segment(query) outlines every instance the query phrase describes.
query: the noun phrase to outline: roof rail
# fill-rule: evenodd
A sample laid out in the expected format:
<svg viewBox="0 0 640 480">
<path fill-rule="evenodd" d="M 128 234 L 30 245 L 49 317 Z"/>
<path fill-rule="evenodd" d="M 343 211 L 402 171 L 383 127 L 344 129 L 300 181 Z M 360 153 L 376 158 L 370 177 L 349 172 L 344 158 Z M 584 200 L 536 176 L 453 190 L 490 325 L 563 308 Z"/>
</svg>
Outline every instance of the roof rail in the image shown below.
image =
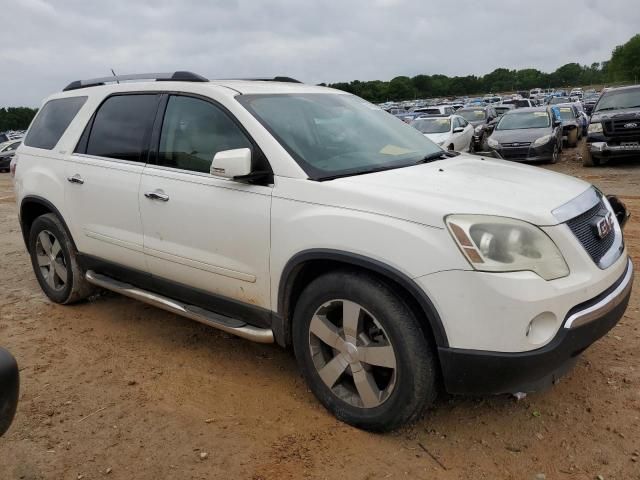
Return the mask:
<svg viewBox="0 0 640 480">
<path fill-rule="evenodd" d="M 271 78 L 264 77 L 254 78 L 241 78 L 219 79 L 215 79 L 220 81 L 225 80 L 232 80 L 255 81 L 271 81 L 289 83 L 304 83 L 294 78 L 283 76 L 276 76 Z"/>
<path fill-rule="evenodd" d="M 150 73 L 112 76 L 83 80 L 79 80 L 72 82 L 65 87 L 62 91 L 68 91 L 88 87 L 103 85 L 109 83 L 124 81 L 139 80 L 170 81 L 203 82 L 209 82 L 207 78 L 189 71 L 177 71 L 172 73 Z"/>
</svg>

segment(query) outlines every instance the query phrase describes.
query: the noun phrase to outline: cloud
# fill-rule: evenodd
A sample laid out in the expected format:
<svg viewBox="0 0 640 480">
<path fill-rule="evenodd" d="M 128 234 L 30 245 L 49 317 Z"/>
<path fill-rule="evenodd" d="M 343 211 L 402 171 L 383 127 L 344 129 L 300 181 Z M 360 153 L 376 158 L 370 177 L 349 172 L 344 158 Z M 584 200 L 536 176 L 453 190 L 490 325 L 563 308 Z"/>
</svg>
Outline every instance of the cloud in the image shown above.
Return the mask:
<svg viewBox="0 0 640 480">
<path fill-rule="evenodd" d="M 565 63 L 576 61 L 587 64 L 609 58 L 612 49 L 638 32 L 640 13 L 635 0 L 611 0 L 603 6 L 600 2 L 563 2 L 561 8 L 556 0 L 540 0 L 534 4 L 493 0 L 422 1 L 416 0 L 353 0 L 304 2 L 293 0 L 147 0 L 111 0 L 107 3 L 83 0 L 9 0 L 0 34 L 0 106 L 38 105 L 41 99 L 73 80 L 108 75 L 111 68 L 120 73 L 191 70 L 211 78 L 287 75 L 311 83 L 392 78 L 397 75 L 436 74 L 458 75 L 487 73 L 498 67 L 517 68 L 531 67 L 551 71 Z"/>
</svg>

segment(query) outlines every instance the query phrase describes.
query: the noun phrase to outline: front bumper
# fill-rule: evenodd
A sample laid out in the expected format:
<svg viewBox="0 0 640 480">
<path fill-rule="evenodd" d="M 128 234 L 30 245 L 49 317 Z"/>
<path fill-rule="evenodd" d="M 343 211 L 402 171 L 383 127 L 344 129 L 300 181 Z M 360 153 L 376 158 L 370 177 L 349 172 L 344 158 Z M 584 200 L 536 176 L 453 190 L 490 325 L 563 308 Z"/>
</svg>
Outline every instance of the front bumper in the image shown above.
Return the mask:
<svg viewBox="0 0 640 480">
<path fill-rule="evenodd" d="M 462 394 L 493 394 L 535 391 L 547 387 L 573 366 L 579 354 L 614 327 L 625 312 L 631 293 L 633 278 L 633 264 L 627 259 L 627 266 L 620 278 L 604 291 L 591 299 L 575 306 L 567 313 L 562 326 L 552 340 L 541 348 L 523 352 L 497 352 L 443 347 L 439 347 L 439 355 L 446 389 L 449 393 Z"/>
<path fill-rule="evenodd" d="M 552 161 L 554 148 L 557 140 L 554 138 L 546 144 L 538 146 L 533 146 L 533 144 L 523 147 L 506 147 L 502 145 L 493 149 L 501 155 L 503 159 L 512 161 L 523 162 L 547 162 Z"/>
<path fill-rule="evenodd" d="M 592 156 L 599 158 L 610 158 L 617 157 L 636 156 L 640 155 L 640 142 L 624 142 L 612 143 L 605 141 L 601 141 L 591 142 L 588 140 L 587 146 Z"/>
</svg>

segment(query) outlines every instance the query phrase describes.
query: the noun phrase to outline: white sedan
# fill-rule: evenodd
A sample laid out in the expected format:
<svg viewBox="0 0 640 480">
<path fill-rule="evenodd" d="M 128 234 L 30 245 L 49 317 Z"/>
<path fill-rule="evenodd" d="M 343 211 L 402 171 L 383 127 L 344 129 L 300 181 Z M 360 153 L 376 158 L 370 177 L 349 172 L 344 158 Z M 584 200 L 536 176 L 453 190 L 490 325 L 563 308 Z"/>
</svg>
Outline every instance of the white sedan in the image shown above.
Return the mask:
<svg viewBox="0 0 640 480">
<path fill-rule="evenodd" d="M 420 117 L 411 122 L 412 126 L 421 132 L 428 138 L 445 149 L 457 151 L 469 151 L 473 136 L 474 129 L 472 125 L 460 115 L 450 115 L 448 116 L 440 116 Z"/>
</svg>

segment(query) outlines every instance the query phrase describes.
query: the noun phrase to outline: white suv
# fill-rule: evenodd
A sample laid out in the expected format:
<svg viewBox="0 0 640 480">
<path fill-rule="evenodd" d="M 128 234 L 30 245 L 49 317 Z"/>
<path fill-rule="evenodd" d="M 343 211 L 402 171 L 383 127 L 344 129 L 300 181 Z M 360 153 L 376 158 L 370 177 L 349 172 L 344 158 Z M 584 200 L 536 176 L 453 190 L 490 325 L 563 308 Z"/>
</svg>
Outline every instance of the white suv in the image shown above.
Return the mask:
<svg viewBox="0 0 640 480">
<path fill-rule="evenodd" d="M 127 295 L 251 340 L 292 346 L 304 377 L 319 400 L 340 419 L 367 430 L 387 430 L 417 418 L 441 388 L 449 392 L 479 394 L 528 391 L 544 387 L 571 366 L 576 356 L 615 325 L 629 302 L 633 270 L 623 242 L 624 206 L 581 180 L 526 166 L 445 151 L 408 125 L 358 97 L 332 89 L 304 85 L 283 77 L 276 81 L 209 81 L 187 71 L 135 82 L 149 75 L 77 81 L 45 101 L 15 157 L 15 187 L 23 236 L 40 286 L 52 301 L 67 304 L 88 297 L 96 286 Z"/>
</svg>

